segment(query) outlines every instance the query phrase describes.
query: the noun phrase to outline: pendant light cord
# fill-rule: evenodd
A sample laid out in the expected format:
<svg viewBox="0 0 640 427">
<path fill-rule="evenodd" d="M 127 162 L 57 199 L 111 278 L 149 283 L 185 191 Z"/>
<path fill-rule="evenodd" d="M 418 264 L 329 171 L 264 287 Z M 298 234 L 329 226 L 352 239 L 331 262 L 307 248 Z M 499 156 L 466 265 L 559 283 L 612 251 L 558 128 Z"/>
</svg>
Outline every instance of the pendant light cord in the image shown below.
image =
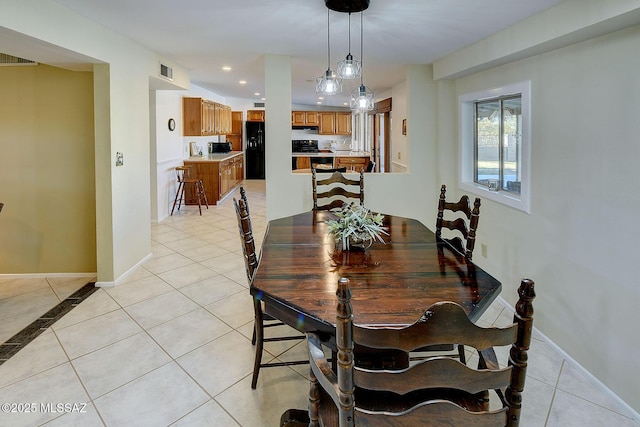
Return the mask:
<svg viewBox="0 0 640 427">
<path fill-rule="evenodd" d="M 363 11 L 361 11 L 361 44 L 360 49 L 361 47 L 360 58 L 361 70 L 360 75 L 361 85 L 363 85 L 363 73 L 364 69 L 363 64 Z"/>
<path fill-rule="evenodd" d="M 328 28 L 327 33 L 327 37 L 328 55 L 328 69 L 330 69 L 330 22 L 329 15 L 330 11 L 327 7 L 327 28 Z"/>
</svg>

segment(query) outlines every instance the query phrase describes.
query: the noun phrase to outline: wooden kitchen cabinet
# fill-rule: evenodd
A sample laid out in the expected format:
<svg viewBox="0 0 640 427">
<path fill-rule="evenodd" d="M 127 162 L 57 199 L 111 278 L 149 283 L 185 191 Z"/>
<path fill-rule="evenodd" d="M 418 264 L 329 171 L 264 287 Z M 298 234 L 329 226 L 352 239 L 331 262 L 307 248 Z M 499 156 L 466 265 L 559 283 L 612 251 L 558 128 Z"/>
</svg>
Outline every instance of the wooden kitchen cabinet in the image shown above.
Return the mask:
<svg viewBox="0 0 640 427">
<path fill-rule="evenodd" d="M 226 142 L 232 143 L 232 151 L 242 151 L 243 122 L 243 111 L 232 111 L 231 114 L 231 128 L 230 133 L 226 133 Z"/>
<path fill-rule="evenodd" d="M 202 98 L 183 97 L 183 136 L 207 136 L 225 134 L 230 127 L 231 117 L 231 111 L 230 107 Z"/>
<path fill-rule="evenodd" d="M 328 135 L 351 135 L 351 112 L 319 112 L 319 134 Z"/>
<path fill-rule="evenodd" d="M 247 110 L 247 121 L 252 122 L 264 122 L 265 120 L 265 111 L 263 110 Z"/>
<path fill-rule="evenodd" d="M 319 113 L 315 111 L 292 111 L 292 126 L 319 126 Z"/>
<path fill-rule="evenodd" d="M 358 172 L 362 169 L 366 169 L 369 163 L 370 159 L 367 157 L 335 157 L 335 168 L 347 167 L 347 171 L 358 171 Z"/>
</svg>

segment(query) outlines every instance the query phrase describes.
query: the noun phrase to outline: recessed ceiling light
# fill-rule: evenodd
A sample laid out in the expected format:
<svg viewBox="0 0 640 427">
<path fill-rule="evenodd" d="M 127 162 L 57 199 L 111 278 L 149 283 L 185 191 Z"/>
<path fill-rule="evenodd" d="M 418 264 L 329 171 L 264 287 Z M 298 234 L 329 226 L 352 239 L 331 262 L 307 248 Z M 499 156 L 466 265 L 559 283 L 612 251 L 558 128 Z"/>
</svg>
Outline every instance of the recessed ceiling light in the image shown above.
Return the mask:
<svg viewBox="0 0 640 427">
<path fill-rule="evenodd" d="M 316 104 L 318 105 L 322 105 L 322 102 L 321 101 L 317 101 Z"/>
<path fill-rule="evenodd" d="M 260 93 L 259 92 L 255 92 L 254 95 L 255 96 L 260 96 Z"/>
<path fill-rule="evenodd" d="M 264 97 L 261 98 L 262 101 L 266 101 L 266 98 Z"/>
<path fill-rule="evenodd" d="M 229 66 L 224 66 L 223 65 L 222 70 L 226 71 L 230 71 L 233 69 Z"/>
<path fill-rule="evenodd" d="M 344 107 L 345 106 L 348 106 L 349 104 L 347 102 L 343 102 Z"/>
<path fill-rule="evenodd" d="M 239 84 L 244 85 L 248 82 L 245 80 L 241 80 L 240 79 Z"/>
<path fill-rule="evenodd" d="M 320 100 L 324 100 L 324 97 L 320 96 L 317 98 Z"/>
</svg>

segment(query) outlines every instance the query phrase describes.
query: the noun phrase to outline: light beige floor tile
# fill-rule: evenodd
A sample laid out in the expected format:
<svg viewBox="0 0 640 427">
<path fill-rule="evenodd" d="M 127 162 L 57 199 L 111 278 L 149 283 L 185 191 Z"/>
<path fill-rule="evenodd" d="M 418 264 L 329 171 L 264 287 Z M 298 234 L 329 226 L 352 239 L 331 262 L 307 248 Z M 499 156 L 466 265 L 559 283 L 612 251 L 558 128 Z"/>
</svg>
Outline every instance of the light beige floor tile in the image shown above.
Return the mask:
<svg viewBox="0 0 640 427">
<path fill-rule="evenodd" d="M 170 426 L 173 427 L 205 427 L 209 426 L 222 427 L 239 427 L 240 425 L 236 422 L 233 419 L 217 402 L 211 400 L 206 403 Z"/>
<path fill-rule="evenodd" d="M 570 362 L 565 362 L 557 386 L 558 388 L 583 399 L 628 417 L 630 418 L 633 416 L 626 409 L 597 384 L 595 383 L 580 370 L 572 366 Z"/>
<path fill-rule="evenodd" d="M 25 316 L 34 320 L 38 318 L 60 302 L 60 300 L 49 286 L 45 288 L 39 289 L 26 294 L 21 294 L 6 298 L 0 300 L 0 320 L 10 318 Z"/>
<path fill-rule="evenodd" d="M 92 276 L 85 276 L 83 277 L 47 277 L 47 281 L 60 300 L 63 300 L 67 298 L 76 291 L 92 281 L 95 283 L 96 277 Z"/>
<path fill-rule="evenodd" d="M 168 255 L 175 253 L 175 251 L 164 245 L 160 243 L 156 242 L 152 242 L 151 248 L 151 252 L 154 258 L 160 257 Z"/>
<path fill-rule="evenodd" d="M 196 249 L 211 244 L 203 240 L 192 236 L 182 239 L 164 243 L 164 245 L 173 250 L 182 254 L 186 251 Z"/>
<path fill-rule="evenodd" d="M 639 427 L 640 423 L 577 397 L 561 390 L 556 390 L 548 421 L 546 427 L 607 427 L 611 426 L 622 427 Z"/>
<path fill-rule="evenodd" d="M 69 326 L 58 331 L 56 333 L 64 349 L 71 359 L 76 358 L 141 332 L 141 328 L 122 310 L 117 310 L 89 320 Z"/>
<path fill-rule="evenodd" d="M 189 234 L 179 230 L 174 229 L 170 231 L 153 236 L 153 240 L 159 243 L 164 244 L 174 241 L 190 237 Z"/>
<path fill-rule="evenodd" d="M 159 257 L 155 257 L 148 260 L 143 264 L 145 268 L 155 274 L 159 274 L 170 270 L 188 265 L 194 263 L 194 261 L 178 253 L 167 255 Z"/>
<path fill-rule="evenodd" d="M 123 426 L 150 427 L 165 426 L 171 424 L 209 400 L 209 396 L 187 375 L 173 361 L 95 400 L 96 407 L 108 426 Z"/>
<path fill-rule="evenodd" d="M 208 305 L 205 308 L 229 325 L 235 328 L 243 325 L 254 319 L 254 312 L 252 298 L 247 292 L 243 291 L 235 294 L 221 301 L 218 301 Z"/>
<path fill-rule="evenodd" d="M 172 286 L 165 282 L 157 276 L 153 275 L 152 276 L 110 288 L 103 288 L 120 306 L 125 307 L 167 292 L 174 290 Z"/>
<path fill-rule="evenodd" d="M 89 398 L 68 362 L 53 368 L 4 388 L 0 389 L 0 402 L 31 403 L 36 404 L 35 411 L 27 413 L 23 412 L 18 413 L 8 412 L 3 412 L 0 418 L 2 425 L 14 427 L 30 427 L 35 426 L 58 417 L 61 414 L 51 411 L 40 411 L 40 404 L 77 403 L 89 403 Z"/>
<path fill-rule="evenodd" d="M 181 357 L 177 361 L 211 396 L 215 396 L 251 373 L 253 368 L 253 348 L 249 340 L 237 332 L 233 331 Z"/>
<path fill-rule="evenodd" d="M 23 329 L 30 325 L 39 316 L 35 317 L 33 313 L 25 313 L 18 316 L 6 318 L 0 320 L 0 343 L 4 343 L 12 340 L 10 339 Z"/>
<path fill-rule="evenodd" d="M 176 290 L 175 290 L 153 297 L 127 307 L 126 310 L 136 322 L 138 322 L 144 329 L 148 329 L 189 312 L 196 310 L 199 306 L 180 292 Z"/>
<path fill-rule="evenodd" d="M 147 331 L 153 338 L 168 353 L 175 359 L 189 352 L 230 332 L 232 329 L 213 315 L 204 309 L 199 309 L 152 328 Z"/>
<path fill-rule="evenodd" d="M 205 244 L 207 245 L 196 248 L 188 250 L 182 252 L 182 254 L 194 261 L 199 262 L 203 261 L 219 256 L 224 255 L 229 252 L 228 250 L 218 244 L 210 243 Z"/>
<path fill-rule="evenodd" d="M 556 352 L 547 344 L 541 341 L 533 339 L 531 342 L 530 349 L 528 353 L 529 360 L 528 361 L 527 375 L 531 377 L 539 380 L 555 387 L 557 383 L 564 360 L 562 356 Z"/>
<path fill-rule="evenodd" d="M 107 292 L 102 288 L 100 288 L 87 298 L 80 304 L 56 322 L 52 327 L 55 331 L 83 321 L 117 310 L 121 308 Z"/>
<path fill-rule="evenodd" d="M 549 385 L 530 377 L 526 377 L 524 391 L 522 395 L 522 408 L 520 422 L 520 427 L 544 427 L 547 418 L 550 411 L 552 401 L 554 393 L 554 388 Z"/>
<path fill-rule="evenodd" d="M 245 268 L 245 263 L 244 258 L 241 254 L 233 253 L 227 253 L 227 254 L 209 259 L 200 263 L 219 273 L 223 274 L 227 272 L 242 268 Z"/>
<path fill-rule="evenodd" d="M 143 267 L 140 266 L 126 276 L 120 279 L 117 285 L 118 286 L 135 281 L 146 278 L 152 277 L 154 274 L 149 271 Z M 105 287 L 106 290 L 110 287 Z"/>
<path fill-rule="evenodd" d="M 240 269 L 235 269 L 224 273 L 224 276 L 232 280 L 243 287 L 248 290 L 249 286 L 248 282 L 247 275 L 245 268 Z"/>
<path fill-rule="evenodd" d="M 211 277 L 218 275 L 218 273 L 200 264 L 196 263 L 191 265 L 174 269 L 159 275 L 162 279 L 176 288 L 180 288 Z"/>
<path fill-rule="evenodd" d="M 307 409 L 309 388 L 307 379 L 285 366 L 284 368 L 269 368 L 261 370 L 256 390 L 250 389 L 251 377 L 249 376 L 226 390 L 215 398 L 242 426 L 265 427 L 271 427 L 279 425 L 279 421 L 283 412 L 290 408 Z"/>
<path fill-rule="evenodd" d="M 228 240 L 232 238 L 238 238 L 237 223 L 235 226 L 235 232 L 232 232 L 224 230 L 215 231 L 207 234 L 199 235 L 200 238 L 207 241 L 211 243 L 216 243 L 222 241 Z"/>
<path fill-rule="evenodd" d="M 217 275 L 181 288 L 180 291 L 199 304 L 205 306 L 212 303 L 232 295 L 242 292 L 248 294 L 248 290 L 235 282 L 222 275 Z"/>
<path fill-rule="evenodd" d="M 95 399 L 159 367 L 171 362 L 171 358 L 144 331 L 76 359 L 72 363 L 91 397 Z"/>
<path fill-rule="evenodd" d="M 56 336 L 49 330 L 37 337 L 27 346 L 19 351 L 17 355 L 0 365 L 0 388 L 27 378 L 52 368 L 68 362 L 67 356 L 64 352 Z"/>
<path fill-rule="evenodd" d="M 49 285 L 45 278 L 0 278 L 0 300 L 6 298 L 28 293 L 48 288 Z"/>
</svg>

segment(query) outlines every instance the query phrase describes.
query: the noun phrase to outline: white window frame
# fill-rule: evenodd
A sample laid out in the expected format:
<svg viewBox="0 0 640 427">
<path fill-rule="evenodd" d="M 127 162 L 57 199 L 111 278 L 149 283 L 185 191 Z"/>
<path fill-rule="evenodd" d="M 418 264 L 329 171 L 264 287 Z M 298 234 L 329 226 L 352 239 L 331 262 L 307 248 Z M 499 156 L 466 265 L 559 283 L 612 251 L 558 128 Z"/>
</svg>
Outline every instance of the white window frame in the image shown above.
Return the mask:
<svg viewBox="0 0 640 427">
<path fill-rule="evenodd" d="M 486 90 L 465 94 L 459 96 L 459 125 L 460 147 L 459 186 L 463 191 L 475 194 L 479 196 L 525 212 L 530 214 L 530 197 L 531 129 L 531 81 L 526 81 L 506 85 Z M 511 95 L 520 94 L 522 102 L 521 176 L 521 185 L 520 194 L 506 191 L 491 191 L 485 186 L 474 182 L 474 171 L 475 163 L 474 146 L 475 142 L 474 103 L 478 101 Z"/>
</svg>

